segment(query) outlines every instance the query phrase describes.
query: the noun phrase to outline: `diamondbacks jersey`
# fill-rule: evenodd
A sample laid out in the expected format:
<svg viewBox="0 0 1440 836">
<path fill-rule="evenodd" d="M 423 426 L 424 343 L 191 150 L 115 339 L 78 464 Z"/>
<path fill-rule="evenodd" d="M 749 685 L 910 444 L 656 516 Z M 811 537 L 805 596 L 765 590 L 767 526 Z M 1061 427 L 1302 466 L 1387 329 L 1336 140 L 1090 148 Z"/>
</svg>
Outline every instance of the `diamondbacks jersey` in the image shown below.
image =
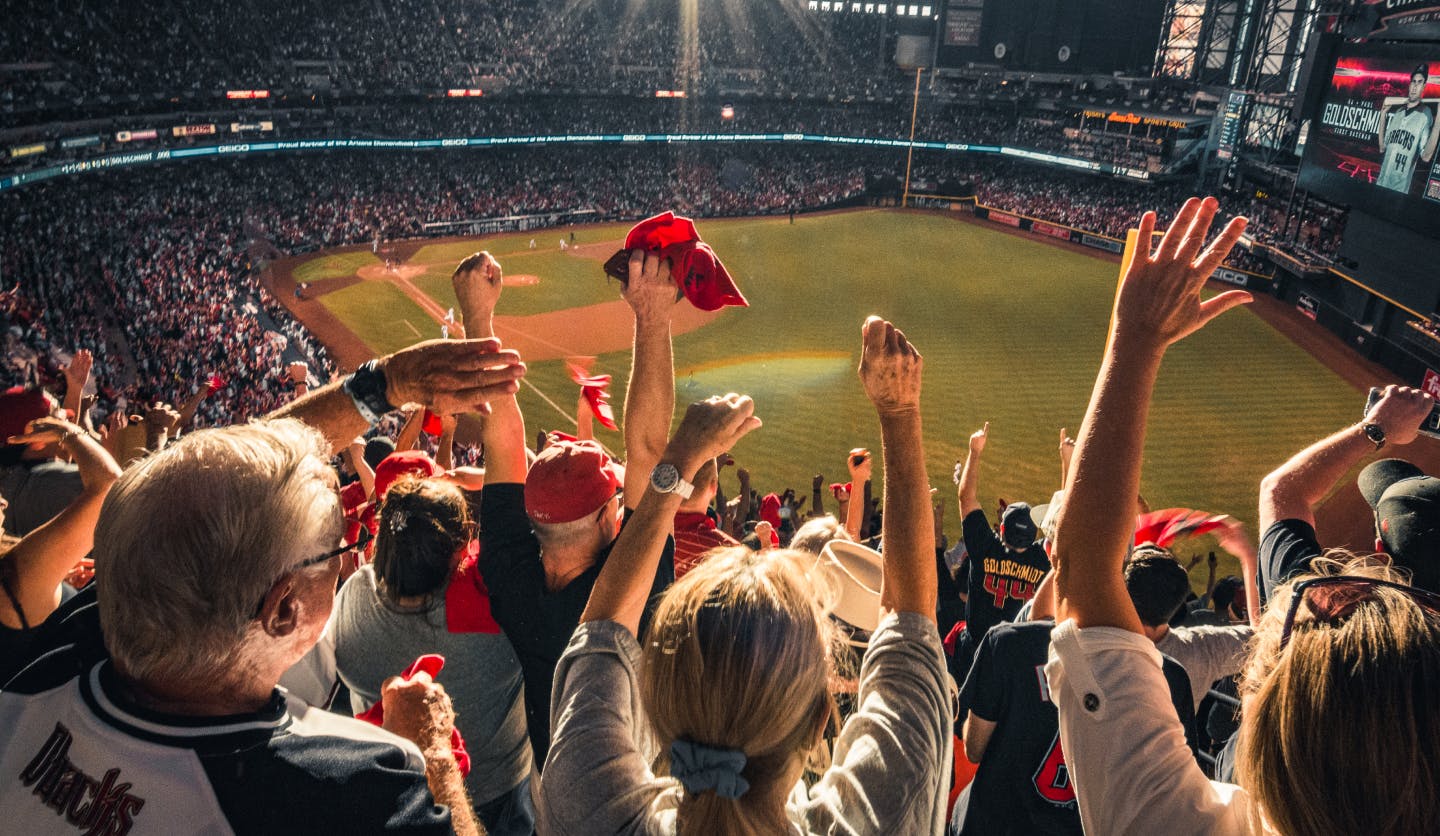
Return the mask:
<svg viewBox="0 0 1440 836">
<path fill-rule="evenodd" d="M 976 772 L 959 836 L 1037 836 L 1041 834 L 1082 835 L 1082 824 L 1059 737 L 1058 711 L 1052 700 L 1044 673 L 1053 621 L 998 624 L 984 636 L 960 693 L 959 713 L 962 720 L 968 712 L 996 724 Z M 1183 668 L 1167 656 L 1162 663 L 1173 703 L 1193 750 L 1193 715 L 1188 682 Z"/>
<path fill-rule="evenodd" d="M 45 655 L 0 692 L 0 809 L 5 833 L 93 835 L 108 834 L 343 832 L 451 833 L 449 810 L 436 805 L 427 787 L 422 757 L 413 744 L 370 724 L 315 709 L 277 689 L 266 707 L 253 714 L 209 718 L 160 715 L 128 702 L 108 661 L 81 661 L 72 646 Z"/>
<path fill-rule="evenodd" d="M 1409 191 L 1417 160 L 1429 137 L 1433 117 L 1430 108 L 1422 105 L 1390 113 L 1385 122 L 1384 155 L 1375 186 L 1402 192 Z"/>
<path fill-rule="evenodd" d="M 968 595 L 966 610 L 967 631 L 977 643 L 991 627 L 1004 621 L 1012 620 L 1026 601 L 1033 597 L 1041 579 L 1050 567 L 1049 559 L 1042 546 L 1037 543 L 1022 551 L 1007 550 L 980 509 L 967 514 L 963 522 L 963 533 L 968 555 L 968 573 L 964 581 L 967 585 Z"/>
</svg>

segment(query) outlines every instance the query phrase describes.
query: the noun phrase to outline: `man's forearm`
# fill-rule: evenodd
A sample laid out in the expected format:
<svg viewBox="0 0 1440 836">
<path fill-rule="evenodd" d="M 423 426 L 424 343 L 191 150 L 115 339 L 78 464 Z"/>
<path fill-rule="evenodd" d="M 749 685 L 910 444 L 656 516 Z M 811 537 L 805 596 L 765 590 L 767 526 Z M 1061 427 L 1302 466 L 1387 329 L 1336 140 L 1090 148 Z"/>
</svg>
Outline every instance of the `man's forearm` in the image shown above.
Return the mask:
<svg viewBox="0 0 1440 836">
<path fill-rule="evenodd" d="M 369 423 L 358 411 L 349 395 L 341 389 L 342 381 L 335 381 L 281 407 L 268 415 L 269 419 L 294 418 L 323 433 L 334 452 L 344 449 L 352 439 L 369 429 Z"/>
<path fill-rule="evenodd" d="M 674 412 L 674 374 L 670 324 L 669 316 L 649 315 L 635 319 L 634 349 L 630 379 L 627 387 L 623 424 L 627 462 L 627 493 L 638 493 L 665 449 Z"/>
<path fill-rule="evenodd" d="M 1275 522 L 1282 519 L 1298 519 L 1313 524 L 1315 507 L 1349 470 L 1377 449 L 1365 435 L 1360 423 L 1343 429 L 1299 452 L 1262 480 L 1260 488 L 1260 524 L 1262 532 Z"/>
<path fill-rule="evenodd" d="M 884 493 L 886 506 L 882 522 L 885 548 L 880 605 L 891 611 L 917 612 L 934 620 L 938 592 L 933 553 L 934 539 L 932 510 L 930 506 L 928 481 L 925 473 L 920 413 L 916 410 L 894 413 L 881 413 L 882 454 L 884 458 Z"/>
<path fill-rule="evenodd" d="M 979 462 L 981 455 L 978 451 L 969 451 L 962 468 L 960 484 L 958 490 L 960 512 L 962 520 L 972 512 L 981 508 L 978 498 L 978 480 Z"/>
<path fill-rule="evenodd" d="M 457 836 L 484 836 L 486 831 L 476 818 L 464 787 L 463 777 L 452 753 L 433 751 L 425 756 L 427 784 L 436 802 L 449 808 L 452 828 Z M 450 746 L 447 739 L 445 746 Z"/>
</svg>

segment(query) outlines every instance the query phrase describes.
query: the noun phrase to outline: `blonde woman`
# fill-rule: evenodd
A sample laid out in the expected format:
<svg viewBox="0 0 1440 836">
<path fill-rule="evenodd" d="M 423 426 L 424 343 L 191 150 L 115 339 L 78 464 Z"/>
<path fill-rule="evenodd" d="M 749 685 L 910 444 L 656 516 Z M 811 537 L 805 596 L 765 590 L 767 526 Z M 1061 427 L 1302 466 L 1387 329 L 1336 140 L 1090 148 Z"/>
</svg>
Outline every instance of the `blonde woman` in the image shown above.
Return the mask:
<svg viewBox="0 0 1440 836">
<path fill-rule="evenodd" d="M 874 317 L 865 324 L 860 378 L 879 414 L 884 445 L 886 515 L 881 621 L 867 650 L 856 712 L 841 729 L 829 769 L 820 743 L 835 713 L 829 690 L 831 628 L 820 599 L 812 555 L 784 550 L 750 553 L 743 548 L 715 554 L 665 593 L 654 614 L 643 648 L 635 639 L 654 568 L 687 478 L 759 424 L 749 398 L 731 395 L 691 406 L 599 577 L 582 620 L 557 670 L 551 707 L 555 731 L 538 802 L 539 831 L 550 835 L 809 833 L 939 834 L 943 831 L 945 796 L 941 786 L 950 757 L 952 705 L 934 613 L 936 600 L 931 513 L 921 447 L 919 407 L 921 357 L 892 325 Z M 824 773 L 808 791 L 799 781 L 807 768 Z"/>
<path fill-rule="evenodd" d="M 1078 442 L 1054 548 L 1058 617 L 1046 672 L 1059 710 L 1062 746 L 1087 834 L 1407 834 L 1433 832 L 1440 813 L 1434 782 L 1440 771 L 1440 598 L 1405 586 L 1395 572 L 1373 566 L 1345 568 L 1355 575 L 1302 578 L 1278 589 L 1261 623 L 1243 687 L 1244 703 L 1235 785 L 1208 781 L 1190 756 L 1166 696 L 1158 652 L 1145 637 L 1120 573 L 1134 519 L 1113 510 L 1137 492 L 1149 401 L 1166 348 L 1249 298 L 1248 293 L 1233 290 L 1202 301 L 1200 289 L 1244 231 L 1244 219 L 1233 219 L 1208 249 L 1201 250 L 1219 206 L 1213 199 L 1192 199 L 1181 209 L 1156 251 L 1138 251 L 1121 283 L 1101 371 Z M 1141 221 L 1139 240 L 1148 246 L 1156 217 L 1148 212 Z"/>
</svg>

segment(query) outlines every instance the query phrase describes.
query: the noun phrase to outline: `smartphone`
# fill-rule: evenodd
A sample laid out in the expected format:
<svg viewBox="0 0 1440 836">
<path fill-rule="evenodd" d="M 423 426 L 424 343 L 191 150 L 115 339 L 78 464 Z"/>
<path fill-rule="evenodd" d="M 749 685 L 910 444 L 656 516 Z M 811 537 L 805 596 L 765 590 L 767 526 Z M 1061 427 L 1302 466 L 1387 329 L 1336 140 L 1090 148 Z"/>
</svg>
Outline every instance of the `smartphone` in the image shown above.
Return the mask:
<svg viewBox="0 0 1440 836">
<path fill-rule="evenodd" d="M 1440 401 L 1437 401 L 1432 408 L 1430 413 L 1422 424 L 1419 430 L 1421 434 L 1440 439 Z M 1369 391 L 1363 415 L 1367 416 L 1382 397 L 1383 393 L 1381 389 L 1372 387 Z"/>
</svg>

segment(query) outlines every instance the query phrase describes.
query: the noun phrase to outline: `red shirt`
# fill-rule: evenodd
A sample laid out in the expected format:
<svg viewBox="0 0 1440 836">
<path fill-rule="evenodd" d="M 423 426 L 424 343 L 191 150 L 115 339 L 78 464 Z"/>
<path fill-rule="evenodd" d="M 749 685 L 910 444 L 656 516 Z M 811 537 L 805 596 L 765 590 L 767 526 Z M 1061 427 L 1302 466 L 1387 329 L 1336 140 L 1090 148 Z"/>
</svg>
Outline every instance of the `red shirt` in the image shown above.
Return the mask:
<svg viewBox="0 0 1440 836">
<path fill-rule="evenodd" d="M 703 512 L 682 512 L 676 514 L 674 520 L 674 535 L 675 545 L 674 560 L 675 576 L 677 580 L 700 563 L 702 556 L 713 548 L 738 545 L 738 541 L 718 529 L 714 521 Z"/>
</svg>

